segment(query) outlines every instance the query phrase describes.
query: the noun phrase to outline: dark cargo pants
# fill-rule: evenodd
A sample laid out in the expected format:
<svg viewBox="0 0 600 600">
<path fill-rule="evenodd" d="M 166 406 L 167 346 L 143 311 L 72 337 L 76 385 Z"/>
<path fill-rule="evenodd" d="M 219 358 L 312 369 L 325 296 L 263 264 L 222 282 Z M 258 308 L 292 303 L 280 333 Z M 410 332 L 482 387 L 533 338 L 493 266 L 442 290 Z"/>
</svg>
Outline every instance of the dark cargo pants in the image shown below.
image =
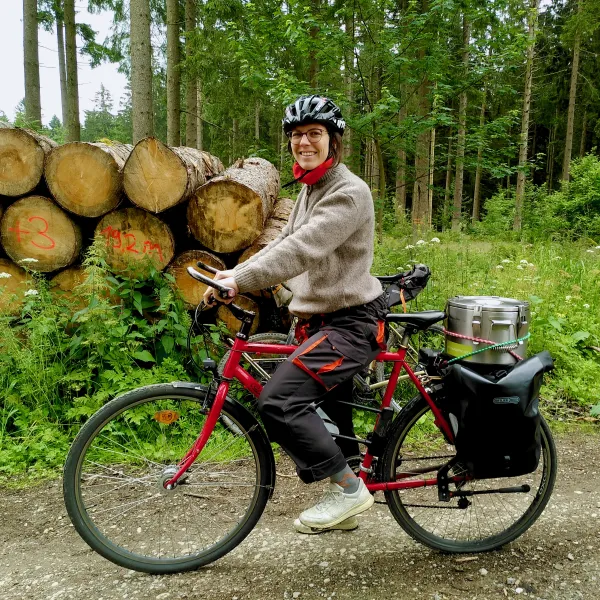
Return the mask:
<svg viewBox="0 0 600 600">
<path fill-rule="evenodd" d="M 345 456 L 358 453 L 358 444 L 342 440 L 337 444 L 316 412 L 316 405 L 320 406 L 337 425 L 342 434 L 351 435 L 353 430 L 351 407 L 339 404 L 339 400 L 351 400 L 352 388 L 352 377 L 370 363 L 384 346 L 384 319 L 388 311 L 384 296 L 367 304 L 311 318 L 307 332 L 310 337 L 280 366 L 265 386 L 258 400 L 259 411 L 270 439 L 279 443 L 296 464 L 299 477 L 306 483 L 322 480 L 342 470 L 347 465 Z"/>
</svg>

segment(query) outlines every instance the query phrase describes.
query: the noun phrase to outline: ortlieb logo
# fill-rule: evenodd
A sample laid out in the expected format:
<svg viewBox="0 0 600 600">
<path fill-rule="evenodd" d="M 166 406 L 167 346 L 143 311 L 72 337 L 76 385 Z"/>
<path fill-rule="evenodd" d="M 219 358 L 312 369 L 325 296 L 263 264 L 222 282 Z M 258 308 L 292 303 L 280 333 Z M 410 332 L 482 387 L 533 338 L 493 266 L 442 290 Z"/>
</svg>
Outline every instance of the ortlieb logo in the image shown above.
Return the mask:
<svg viewBox="0 0 600 600">
<path fill-rule="evenodd" d="M 520 398 L 515 396 L 511 397 L 498 397 L 493 399 L 493 403 L 496 404 L 519 404 L 520 400 Z"/>
</svg>

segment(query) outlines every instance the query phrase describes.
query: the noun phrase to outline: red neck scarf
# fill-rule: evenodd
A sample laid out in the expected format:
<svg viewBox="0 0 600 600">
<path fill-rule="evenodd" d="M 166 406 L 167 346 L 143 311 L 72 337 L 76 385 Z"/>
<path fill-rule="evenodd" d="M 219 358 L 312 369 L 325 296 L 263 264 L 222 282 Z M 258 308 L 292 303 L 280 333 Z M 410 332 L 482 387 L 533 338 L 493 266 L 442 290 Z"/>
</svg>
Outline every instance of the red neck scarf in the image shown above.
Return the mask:
<svg viewBox="0 0 600 600">
<path fill-rule="evenodd" d="M 312 185 L 318 182 L 332 165 L 334 160 L 333 157 L 328 159 L 314 169 L 309 171 L 305 170 L 296 162 L 293 166 L 293 173 L 295 180 L 299 180 L 301 184 Z"/>
</svg>

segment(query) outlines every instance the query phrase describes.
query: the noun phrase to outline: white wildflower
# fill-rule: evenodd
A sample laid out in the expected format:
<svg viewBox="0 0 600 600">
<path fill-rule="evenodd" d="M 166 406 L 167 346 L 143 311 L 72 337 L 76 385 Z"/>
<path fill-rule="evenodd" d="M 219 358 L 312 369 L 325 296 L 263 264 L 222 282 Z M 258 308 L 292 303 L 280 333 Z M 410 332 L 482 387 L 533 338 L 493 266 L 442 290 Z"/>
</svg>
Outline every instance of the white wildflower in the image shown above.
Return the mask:
<svg viewBox="0 0 600 600">
<path fill-rule="evenodd" d="M 555 261 L 557 260 L 561 260 L 563 258 L 559 256 L 556 256 L 551 259 Z"/>
<path fill-rule="evenodd" d="M 590 253 L 595 253 L 593 249 L 589 249 L 585 252 Z"/>
<path fill-rule="evenodd" d="M 415 246 L 413 245 L 407 245 L 405 248 L 405 250 L 414 249 Z"/>
<path fill-rule="evenodd" d="M 440 243 L 440 239 L 436 237 L 435 237 L 430 240 L 430 243 Z"/>
<path fill-rule="evenodd" d="M 524 260 L 520 260 L 520 264 L 523 265 L 528 265 L 528 261 L 523 259 Z"/>
<path fill-rule="evenodd" d="M 534 267 L 536 266 L 532 263 L 528 263 L 527 266 L 530 267 Z"/>
<path fill-rule="evenodd" d="M 584 303 L 583 306 L 584 309 L 589 309 L 590 307 L 590 305 L 586 303 Z"/>
<path fill-rule="evenodd" d="M 517 265 L 517 269 L 521 269 L 520 270 L 524 269 L 524 266 L 522 264 L 518 264 L 520 265 Z"/>
<path fill-rule="evenodd" d="M 496 266 L 496 269 L 504 269 L 504 266 L 500 264 Z"/>
<path fill-rule="evenodd" d="M 408 267 L 409 269 L 412 268 L 413 265 L 409 263 L 405 265 L 407 269 Z M 401 268 L 397 269 L 400 270 L 400 269 Z"/>
<path fill-rule="evenodd" d="M 509 259 L 503 259 L 501 262 L 505 264 L 510 264 L 512 261 Z"/>
<path fill-rule="evenodd" d="M 419 245 L 423 245 L 427 243 L 425 240 L 421 239 L 416 242 L 417 247 Z"/>
<path fill-rule="evenodd" d="M 565 301 L 570 302 L 570 301 L 572 298 L 572 296 L 568 295 L 565 297 Z"/>
<path fill-rule="evenodd" d="M 30 289 L 24 292 L 24 296 L 34 296 L 39 295 L 39 292 L 37 290 L 33 289 Z"/>
<path fill-rule="evenodd" d="M 13 277 L 12 276 L 12 275 L 6 272 L 0 272 L 0 279 L 7 278 Z"/>
<path fill-rule="evenodd" d="M 25 263 L 35 263 L 40 262 L 36 259 L 34 258 L 26 258 L 22 259 L 18 262 Z"/>
<path fill-rule="evenodd" d="M 600 249 L 600 245 L 598 246 L 596 246 L 595 249 Z"/>
</svg>

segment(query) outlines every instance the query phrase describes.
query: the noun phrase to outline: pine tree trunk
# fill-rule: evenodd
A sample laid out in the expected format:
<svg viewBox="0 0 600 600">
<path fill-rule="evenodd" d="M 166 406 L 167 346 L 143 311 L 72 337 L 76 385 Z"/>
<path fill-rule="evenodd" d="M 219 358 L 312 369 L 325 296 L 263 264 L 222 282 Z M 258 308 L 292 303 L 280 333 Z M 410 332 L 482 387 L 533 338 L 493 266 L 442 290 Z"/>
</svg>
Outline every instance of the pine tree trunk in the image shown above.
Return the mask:
<svg viewBox="0 0 600 600">
<path fill-rule="evenodd" d="M 572 65 L 570 87 L 566 132 L 565 137 L 565 147 L 563 161 L 562 180 L 568 181 L 570 174 L 570 168 L 573 140 L 574 122 L 579 65 L 581 44 L 581 30 L 578 22 L 574 41 L 573 60 Z M 578 5 L 578 13 L 580 13 L 583 0 L 579 0 Z"/>
<path fill-rule="evenodd" d="M 204 142 L 203 137 L 203 95 L 202 80 L 198 78 L 196 83 L 197 87 L 197 146 L 198 150 L 202 151 Z"/>
<path fill-rule="evenodd" d="M 395 215 L 397 223 L 404 222 L 406 218 L 406 206 L 407 178 L 406 173 L 407 159 L 406 150 L 404 146 L 404 142 L 400 140 L 397 155 L 397 163 L 395 192 Z M 401 100 L 403 104 L 399 112 L 399 126 L 401 126 L 403 121 L 406 117 L 407 111 L 406 102 L 403 94 Z"/>
<path fill-rule="evenodd" d="M 116 208 L 122 199 L 123 185 L 123 168 L 133 146 L 116 142 L 106 143 L 71 142 L 55 148 L 50 154 L 46 162 L 45 177 L 51 192 L 58 203 L 69 212 L 86 217 L 99 217 Z"/>
<path fill-rule="evenodd" d="M 255 102 L 255 124 L 254 139 L 258 147 L 260 140 L 260 101 L 257 99 Z"/>
<path fill-rule="evenodd" d="M 192 148 L 197 148 L 197 89 L 195 76 L 190 71 L 187 76 L 186 89 L 186 146 Z M 192 37 L 196 28 L 196 0 L 185 0 L 185 30 L 186 34 L 185 45 L 186 60 L 191 60 L 193 53 L 193 48 Z"/>
<path fill-rule="evenodd" d="M 23 0 L 23 38 L 24 60 L 25 98 L 25 116 L 29 124 L 34 127 L 41 126 L 41 109 L 40 86 L 39 64 L 38 45 L 38 15 L 37 0 Z M 2 60 L 7 60 L 6 55 Z M 4 85 L 9 84 L 5 80 Z"/>
<path fill-rule="evenodd" d="M 23 259 L 35 259 L 29 266 L 34 270 L 41 272 L 50 272 L 69 266 L 77 257 L 81 249 L 81 233 L 79 228 L 69 216 L 50 199 L 39 196 L 29 196 L 16 201 L 8 207 L 0 224 L 0 239 L 7 254 L 13 261 L 20 264 Z"/>
<path fill-rule="evenodd" d="M 584 110 L 582 119 L 582 123 L 580 143 L 579 156 L 582 157 L 585 155 L 586 142 L 587 128 L 587 110 Z"/>
<path fill-rule="evenodd" d="M 473 208 L 472 213 L 472 224 L 480 220 L 480 210 L 481 206 L 480 195 L 482 168 L 483 146 L 483 141 L 480 141 L 478 147 L 477 161 L 476 174 L 474 188 Z M 485 122 L 486 99 L 487 93 L 487 88 L 484 87 L 482 104 L 481 106 L 479 126 L 481 135 Z"/>
<path fill-rule="evenodd" d="M 436 128 L 434 127 L 431 131 L 429 163 L 428 190 L 428 206 L 429 214 L 431 215 L 430 220 L 433 216 L 433 203 L 434 181 L 435 155 Z"/>
<path fill-rule="evenodd" d="M 143 210 L 136 208 L 126 208 L 113 211 L 105 215 L 96 227 L 96 236 L 105 237 L 107 249 L 106 262 L 115 271 L 131 270 L 137 275 L 147 275 L 152 268 L 161 270 L 169 264 L 173 257 L 175 245 L 172 234 L 168 226 L 158 218 Z"/>
<path fill-rule="evenodd" d="M 153 135 L 153 109 L 152 86 L 152 52 L 150 34 L 150 13 L 149 0 L 131 0 L 130 5 L 131 82 L 132 96 L 133 141 L 135 145 L 140 139 Z"/>
<path fill-rule="evenodd" d="M 228 253 L 242 250 L 252 244 L 262 232 L 279 193 L 279 173 L 272 164 L 261 158 L 251 158 L 238 161 L 220 176 L 213 179 L 197 190 L 191 197 L 187 210 L 188 225 L 195 238 L 212 251 L 220 253 Z"/>
<path fill-rule="evenodd" d="M 66 126 L 66 141 L 80 141 L 80 133 L 79 98 L 77 61 L 76 28 L 74 0 L 64 0 L 65 42 L 65 57 L 67 84 L 67 98 L 68 118 Z"/>
<path fill-rule="evenodd" d="M 446 229 L 451 210 L 450 202 L 452 181 L 452 129 L 450 129 L 448 135 L 448 143 L 447 160 L 445 184 L 444 207 L 443 230 Z"/>
<path fill-rule="evenodd" d="M 460 229 L 462 206 L 464 167 L 464 160 L 466 137 L 467 92 L 464 88 L 460 95 L 459 104 L 458 127 L 456 158 L 456 169 L 453 204 L 452 227 L 453 232 Z M 464 80 L 466 81 L 468 73 L 470 34 L 470 23 L 466 14 L 463 14 L 463 46 L 462 63 Z"/>
<path fill-rule="evenodd" d="M 167 37 L 167 144 L 170 146 L 181 146 L 180 115 L 181 104 L 180 93 L 180 41 L 179 12 L 179 0 L 167 0 L 166 5 Z"/>
<path fill-rule="evenodd" d="M 353 53 L 355 45 L 354 13 L 346 12 L 344 23 L 346 37 L 348 41 L 348 47 L 345 51 L 344 58 L 344 89 L 347 105 L 345 112 L 346 122 L 352 115 L 351 109 L 353 102 L 353 82 L 352 75 L 354 68 L 354 57 Z M 343 142 L 343 154 L 345 163 L 350 167 L 355 167 L 352 151 L 352 146 L 353 138 L 351 130 L 348 127 L 344 133 Z M 348 10 L 349 6 L 345 8 Z"/>
<path fill-rule="evenodd" d="M 59 70 L 61 97 L 62 121 L 63 128 L 66 128 L 68 120 L 68 104 L 67 79 L 65 57 L 64 24 L 63 19 L 56 14 L 57 49 L 58 50 Z"/>
<path fill-rule="evenodd" d="M 187 200 L 194 192 L 210 178 L 215 176 L 223 171 L 223 166 L 219 159 L 207 153 L 188 147 L 170 148 L 155 138 L 150 137 L 138 142 L 128 158 L 123 171 L 125 192 L 131 201 L 137 206 L 153 213 L 159 213 Z"/>
<path fill-rule="evenodd" d="M 384 210 L 386 185 L 384 161 L 381 145 L 378 139 L 374 140 L 375 157 L 374 155 L 377 175 L 377 200 L 378 204 L 377 213 L 377 233 L 379 243 L 383 243 L 383 230 Z"/>
<path fill-rule="evenodd" d="M 525 188 L 525 183 L 527 160 L 528 138 L 531 98 L 536 29 L 538 16 L 538 6 L 539 0 L 530 0 L 528 20 L 528 40 L 524 95 L 523 99 L 522 120 L 519 144 L 519 159 L 515 197 L 515 215 L 513 227 L 514 231 L 520 231 L 522 227 L 522 218 Z"/>
<path fill-rule="evenodd" d="M 17 128 L 3 127 L 0 131 L 0 195 L 13 197 L 20 196 L 30 193 L 39 183 L 43 174 L 46 157 L 57 144 L 49 138 L 30 130 Z"/>
<path fill-rule="evenodd" d="M 312 26 L 309 33 L 311 40 L 311 47 L 309 51 L 309 84 L 312 90 L 316 90 L 317 86 L 318 63 L 317 56 L 317 36 L 320 29 L 316 26 Z M 318 13 L 319 13 L 321 0 L 311 0 L 311 5 L 313 18 L 316 18 Z"/>
</svg>

